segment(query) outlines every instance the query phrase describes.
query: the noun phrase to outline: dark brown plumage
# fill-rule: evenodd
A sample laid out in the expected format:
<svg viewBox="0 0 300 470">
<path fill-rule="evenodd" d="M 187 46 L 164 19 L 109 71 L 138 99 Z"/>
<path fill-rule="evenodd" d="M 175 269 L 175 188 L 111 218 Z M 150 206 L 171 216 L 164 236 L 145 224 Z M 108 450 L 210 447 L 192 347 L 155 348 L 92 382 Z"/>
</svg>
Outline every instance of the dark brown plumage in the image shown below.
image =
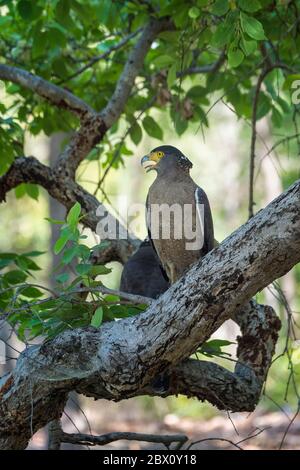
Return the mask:
<svg viewBox="0 0 300 470">
<path fill-rule="evenodd" d="M 137 295 L 141 295 L 155 299 L 168 289 L 169 285 L 168 280 L 164 276 L 156 253 L 153 248 L 151 243 L 149 240 L 145 240 L 133 256 L 125 263 L 121 278 L 120 289 L 121 291 Z"/>
<path fill-rule="evenodd" d="M 170 146 L 159 146 L 142 159 L 142 163 L 147 171 L 153 170 L 157 171 L 157 177 L 149 189 L 146 205 L 147 209 L 147 221 L 149 237 L 157 253 L 161 263 L 171 283 L 180 278 L 192 264 L 213 249 L 214 243 L 214 236 L 212 216 L 208 199 L 204 191 L 194 182 L 189 173 L 192 163 L 177 148 Z M 176 216 L 168 216 L 168 211 L 171 205 Z M 158 214 L 158 209 L 160 205 L 165 205 L 161 212 L 161 216 L 154 217 Z M 190 238 L 193 232 L 198 239 L 198 244 Z M 169 236 L 165 236 L 169 228 Z"/>
</svg>

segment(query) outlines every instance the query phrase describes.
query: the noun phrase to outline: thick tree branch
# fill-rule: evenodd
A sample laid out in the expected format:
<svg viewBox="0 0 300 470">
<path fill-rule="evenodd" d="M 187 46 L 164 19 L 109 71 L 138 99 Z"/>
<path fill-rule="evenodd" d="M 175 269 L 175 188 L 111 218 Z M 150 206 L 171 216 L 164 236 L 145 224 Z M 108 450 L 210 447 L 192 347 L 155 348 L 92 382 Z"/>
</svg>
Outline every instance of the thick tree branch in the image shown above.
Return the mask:
<svg viewBox="0 0 300 470">
<path fill-rule="evenodd" d="M 63 88 L 53 84 L 38 76 L 19 68 L 6 65 L 0 63 L 0 80 L 6 81 L 10 81 L 34 92 L 51 103 L 61 108 L 67 109 L 76 115 L 81 119 L 85 118 L 94 114 L 94 110 L 82 100 Z"/>
<path fill-rule="evenodd" d="M 87 226 L 95 232 L 100 219 L 96 214 L 97 209 L 102 208 L 103 217 L 113 217 L 97 199 L 73 180 L 72 178 L 64 176 L 52 170 L 33 157 L 20 157 L 15 159 L 8 171 L 0 179 L 0 203 L 5 201 L 7 192 L 22 183 L 31 183 L 38 184 L 45 188 L 50 195 L 62 204 L 69 210 L 77 200 L 81 203 L 82 211 L 85 216 L 82 220 L 83 225 Z M 139 245 L 140 241 L 133 236 L 128 235 L 127 239 L 111 240 L 110 245 L 100 252 L 94 255 L 99 264 L 114 260 L 124 263 Z M 106 235 L 99 223 L 97 232 L 102 241 L 106 239 Z M 116 220 L 117 232 L 126 234 L 127 230 Z"/>
<path fill-rule="evenodd" d="M 138 41 L 130 53 L 113 95 L 104 110 L 99 114 L 91 110 L 83 115 L 81 128 L 73 136 L 63 152 L 59 157 L 56 166 L 51 170 L 33 158 L 20 158 L 16 159 L 6 174 L 0 178 L 0 202 L 4 200 L 7 192 L 22 182 L 27 182 L 40 184 L 47 190 L 49 194 L 63 204 L 68 210 L 77 201 L 81 203 L 82 208 L 86 214 L 83 223 L 95 231 L 99 220 L 96 215 L 96 211 L 100 204 L 97 199 L 75 182 L 75 174 L 79 164 L 103 137 L 107 131 L 123 111 L 137 76 L 143 64 L 144 59 L 154 39 L 158 33 L 170 26 L 170 22 L 165 20 L 151 20 L 143 30 Z M 53 103 L 60 104 L 60 96 L 65 96 L 65 90 L 49 83 L 24 71 L 11 67 L 0 65 L 0 78 L 2 70 L 2 77 L 14 77 L 15 81 L 47 98 L 51 97 Z M 129 255 L 138 247 L 139 243 L 132 235 L 125 239 L 121 239 L 116 242 L 111 242 L 110 247 L 100 253 L 100 259 L 104 262 L 115 260 L 123 262 L 127 260 Z M 126 234 L 126 230 L 121 224 L 117 222 L 117 231 Z M 72 97 L 77 100 L 72 94 L 66 94 L 70 103 Z M 107 217 L 108 213 L 104 208 L 102 217 Z"/>
<path fill-rule="evenodd" d="M 129 55 L 121 75 L 117 83 L 115 90 L 106 107 L 102 110 L 101 115 L 107 127 L 110 128 L 117 120 L 123 111 L 130 94 L 132 88 L 134 84 L 135 80 L 143 65 L 144 59 L 151 46 L 152 43 L 158 34 L 164 30 L 171 28 L 171 22 L 168 20 L 158 20 L 152 19 L 144 29 L 139 39 Z"/>
<path fill-rule="evenodd" d="M 0 79 L 11 81 L 31 90 L 57 106 L 68 109 L 81 119 L 81 127 L 72 137 L 70 142 L 60 156 L 54 169 L 55 173 L 61 177 L 75 179 L 75 173 L 80 163 L 104 136 L 106 132 L 120 116 L 124 109 L 138 74 L 143 65 L 144 59 L 155 37 L 162 31 L 171 27 L 171 22 L 165 19 L 161 20 L 151 19 L 142 31 L 140 37 L 131 51 L 118 81 L 114 92 L 104 109 L 99 114 L 83 101 L 65 89 L 19 68 L 0 64 Z M 136 34 L 132 34 L 127 39 L 124 43 Z"/>
<path fill-rule="evenodd" d="M 105 108 L 101 112 L 86 119 L 81 128 L 74 136 L 69 144 L 59 158 L 55 171 L 59 174 L 66 174 L 74 179 L 76 170 L 80 163 L 93 148 L 104 136 L 106 132 L 116 121 L 120 116 L 124 109 L 138 74 L 143 65 L 145 57 L 151 46 L 151 45 L 157 34 L 170 26 L 170 22 L 165 20 L 151 20 L 143 30 L 139 38 L 129 55 L 114 92 Z"/>
<path fill-rule="evenodd" d="M 135 317 L 104 324 L 99 330 L 91 328 L 67 331 L 40 346 L 32 346 L 21 355 L 13 372 L 0 380 L 0 448 L 20 448 L 25 446 L 32 432 L 60 415 L 65 404 L 67 392 L 73 389 L 90 395 L 117 400 L 151 392 L 150 384 L 158 373 L 171 370 L 171 389 L 166 393 L 188 393 L 202 399 L 207 398 L 218 406 L 233 409 L 252 409 L 257 401 L 261 383 L 268 369 L 276 340 L 278 325 L 271 310 L 265 308 L 255 315 L 246 309 L 236 317 L 242 329 L 246 327 L 246 316 L 252 320 L 239 344 L 239 361 L 233 374 L 214 364 L 189 361 L 181 363 L 199 348 L 224 321 L 234 316 L 257 292 L 288 271 L 300 260 L 300 180 L 257 214 L 190 269 L 186 276 L 179 280 L 143 313 Z M 244 393 L 248 393 L 248 402 L 242 404 L 238 397 Z M 180 369 L 188 368 L 188 379 Z M 192 388 L 194 379 L 200 388 Z M 265 346 L 262 346 L 257 337 L 261 337 Z M 265 320 L 261 319 L 264 311 Z"/>
</svg>

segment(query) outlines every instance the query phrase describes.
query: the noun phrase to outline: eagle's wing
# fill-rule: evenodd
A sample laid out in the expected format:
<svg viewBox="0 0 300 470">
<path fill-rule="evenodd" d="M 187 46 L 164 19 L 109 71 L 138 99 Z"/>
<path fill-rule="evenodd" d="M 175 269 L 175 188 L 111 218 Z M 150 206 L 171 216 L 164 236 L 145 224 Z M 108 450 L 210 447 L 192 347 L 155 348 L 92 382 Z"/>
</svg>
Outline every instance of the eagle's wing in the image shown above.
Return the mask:
<svg viewBox="0 0 300 470">
<path fill-rule="evenodd" d="M 195 199 L 197 214 L 200 224 L 201 230 L 203 230 L 203 234 L 204 238 L 203 245 L 201 251 L 202 257 L 214 248 L 214 232 L 213 221 L 209 201 L 207 196 L 203 189 L 198 186 L 195 191 Z"/>
<path fill-rule="evenodd" d="M 129 259 L 125 264 L 122 272 L 120 286 L 121 291 L 153 298 L 155 299 L 158 297 L 169 288 L 169 283 L 166 282 L 161 272 L 160 265 L 155 252 L 154 252 L 149 240 L 145 240 L 141 244 L 137 251 Z"/>
<path fill-rule="evenodd" d="M 170 281 L 165 270 L 164 269 L 161 263 L 160 259 L 158 255 L 154 244 L 152 238 L 151 234 L 150 217 L 149 199 L 149 195 L 147 195 L 146 202 L 146 223 L 148 235 L 149 240 L 152 247 L 155 255 L 157 259 L 161 272 L 165 280 L 168 282 Z"/>
</svg>

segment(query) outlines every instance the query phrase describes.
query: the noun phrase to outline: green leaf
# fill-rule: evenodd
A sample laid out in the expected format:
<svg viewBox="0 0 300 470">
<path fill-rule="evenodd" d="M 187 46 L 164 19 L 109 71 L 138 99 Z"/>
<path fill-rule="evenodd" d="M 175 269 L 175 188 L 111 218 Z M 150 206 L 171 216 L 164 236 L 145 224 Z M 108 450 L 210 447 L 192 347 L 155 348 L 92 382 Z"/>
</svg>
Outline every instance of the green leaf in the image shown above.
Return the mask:
<svg viewBox="0 0 300 470">
<path fill-rule="evenodd" d="M 78 264 L 75 269 L 76 269 L 76 272 L 81 275 L 85 275 L 89 273 L 91 269 L 92 267 L 93 269 L 93 265 L 92 265 L 88 263 L 81 263 L 83 264 Z"/>
<path fill-rule="evenodd" d="M 103 240 L 103 241 L 96 245 L 92 247 L 92 250 L 96 252 L 102 251 L 103 250 L 109 247 L 110 247 L 111 243 L 111 241 L 107 240 Z"/>
<path fill-rule="evenodd" d="M 33 13 L 33 11 L 32 2 L 28 0 L 20 0 L 18 3 L 17 8 L 20 15 L 24 20 L 31 20 Z"/>
<path fill-rule="evenodd" d="M 228 62 L 230 66 L 234 68 L 239 66 L 243 61 L 244 59 L 244 55 L 242 51 L 238 48 L 236 46 L 232 46 L 229 48 L 228 55 Z"/>
<path fill-rule="evenodd" d="M 45 220 L 46 220 L 53 224 L 58 224 L 63 225 L 65 222 L 64 221 L 51 218 L 45 218 Z"/>
<path fill-rule="evenodd" d="M 271 119 L 274 126 L 277 127 L 281 127 L 281 126 L 283 122 L 283 115 L 274 107 L 272 110 L 272 115 Z"/>
<path fill-rule="evenodd" d="M 16 260 L 16 264 L 23 270 L 28 271 L 34 270 L 33 271 L 41 270 L 41 268 L 32 260 L 24 255 L 20 255 Z"/>
<path fill-rule="evenodd" d="M 34 59 L 44 54 L 45 54 L 46 49 L 48 41 L 48 37 L 47 32 L 38 30 L 33 34 L 33 40 L 31 52 L 33 59 Z"/>
<path fill-rule="evenodd" d="M 246 14 L 241 12 L 240 17 L 242 30 L 246 33 L 252 38 L 257 40 L 261 40 L 266 39 L 265 33 L 264 32 L 263 25 L 256 19 L 247 15 Z"/>
<path fill-rule="evenodd" d="M 79 202 L 76 202 L 70 210 L 67 216 L 67 223 L 74 226 L 78 224 L 78 222 L 81 210 L 81 206 Z"/>
<path fill-rule="evenodd" d="M 187 93 L 187 97 L 192 99 L 195 100 L 196 100 L 204 96 L 207 92 L 207 91 L 203 86 L 197 85 L 193 87 L 189 89 L 189 90 Z"/>
<path fill-rule="evenodd" d="M 107 268 L 106 266 L 102 265 L 95 265 L 97 266 L 92 266 L 92 267 L 89 272 L 89 273 L 91 276 L 104 275 L 109 273 L 112 271 L 111 268 Z"/>
<path fill-rule="evenodd" d="M 284 113 L 288 114 L 291 110 L 289 104 L 283 99 L 279 96 L 278 97 L 277 95 L 276 100 Z M 300 74 L 299 77 L 300 79 Z"/>
<path fill-rule="evenodd" d="M 31 184 L 27 183 L 26 186 L 26 192 L 32 199 L 37 200 L 38 200 L 39 193 L 39 189 L 38 185 L 34 184 Z"/>
<path fill-rule="evenodd" d="M 289 74 L 286 78 L 283 84 L 283 90 L 290 90 L 292 85 L 294 81 L 299 80 L 300 80 L 300 74 Z"/>
<path fill-rule="evenodd" d="M 62 78 L 66 77 L 68 75 L 68 71 L 66 65 L 65 59 L 61 58 L 56 58 L 52 63 L 52 67 L 55 74 Z"/>
<path fill-rule="evenodd" d="M 64 236 L 60 236 L 55 243 L 54 247 L 53 249 L 55 254 L 59 254 L 62 251 L 69 239 L 69 237 L 66 233 Z"/>
<path fill-rule="evenodd" d="M 191 9 L 190 7 L 188 14 L 190 18 L 195 19 L 199 17 L 201 12 L 199 8 L 197 7 L 192 7 Z"/>
<path fill-rule="evenodd" d="M 15 195 L 17 199 L 19 199 L 23 197 L 26 193 L 26 185 L 27 184 L 23 183 L 19 185 L 15 188 Z"/>
<path fill-rule="evenodd" d="M 227 353 L 222 351 L 222 347 L 231 345 L 232 344 L 236 344 L 234 343 L 226 340 L 222 340 L 216 339 L 217 340 L 212 340 L 205 342 L 197 352 L 201 353 L 210 357 L 217 356 L 222 356 L 226 355 L 229 356 L 231 355 Z"/>
<path fill-rule="evenodd" d="M 64 251 L 62 259 L 62 263 L 65 264 L 69 264 L 72 260 L 78 253 L 78 245 L 69 248 Z"/>
<path fill-rule="evenodd" d="M 143 126 L 147 134 L 151 137 L 161 140 L 163 139 L 163 133 L 161 128 L 160 127 L 154 120 L 151 116 L 147 116 L 142 120 Z"/>
<path fill-rule="evenodd" d="M 43 8 L 36 3 L 38 2 L 27 0 L 20 0 L 18 3 L 17 8 L 20 15 L 25 21 L 31 21 L 36 19 L 42 14 Z"/>
<path fill-rule="evenodd" d="M 181 135 L 184 133 L 188 126 L 188 122 L 187 120 L 183 118 L 178 114 L 175 117 L 174 125 L 176 133 L 180 136 Z"/>
<path fill-rule="evenodd" d="M 42 251 L 32 250 L 34 251 L 27 252 L 23 254 L 23 256 L 30 257 L 37 257 L 42 255 L 46 253 L 46 251 Z"/>
<path fill-rule="evenodd" d="M 103 316 L 103 307 L 98 307 L 95 311 L 93 315 L 90 323 L 93 327 L 97 328 L 102 324 Z"/>
<path fill-rule="evenodd" d="M 68 281 L 69 277 L 69 273 L 62 273 L 60 274 L 55 277 L 56 281 L 60 283 L 64 283 Z"/>
<path fill-rule="evenodd" d="M 159 68 L 164 68 L 170 66 L 174 61 L 173 57 L 169 55 L 158 55 L 153 61 L 154 64 Z"/>
<path fill-rule="evenodd" d="M 4 268 L 5 267 L 6 267 L 14 261 L 14 259 L 9 258 L 5 258 L 3 259 L 1 255 L 0 258 L 0 270 Z"/>
<path fill-rule="evenodd" d="M 212 8 L 212 13 L 215 15 L 219 16 L 223 16 L 229 9 L 229 1 L 227 0 L 216 0 Z"/>
<path fill-rule="evenodd" d="M 3 276 L 6 282 L 13 285 L 21 283 L 25 281 L 27 277 L 26 273 L 22 272 L 24 271 L 17 270 L 13 270 L 8 272 Z"/>
<path fill-rule="evenodd" d="M 253 40 L 245 40 L 245 38 L 243 37 L 241 42 L 241 46 L 245 55 L 247 56 L 252 54 L 257 48 L 257 42 Z"/>
<path fill-rule="evenodd" d="M 78 250 L 78 254 L 81 258 L 86 259 L 90 258 L 91 252 L 90 248 L 85 245 L 81 244 L 79 245 L 77 245 Z"/>
<path fill-rule="evenodd" d="M 169 89 L 172 87 L 176 80 L 177 69 L 176 64 L 175 62 L 169 69 L 168 72 L 167 80 L 167 84 Z"/>
<path fill-rule="evenodd" d="M 267 115 L 271 108 L 272 107 L 271 102 L 267 95 L 265 93 L 261 92 L 260 92 L 257 109 L 257 120 L 261 119 L 262 118 L 266 115 Z"/>
<path fill-rule="evenodd" d="M 34 287 L 29 286 L 21 290 L 21 294 L 26 297 L 31 298 L 38 298 L 42 296 L 43 296 L 43 292 L 38 289 Z"/>
<path fill-rule="evenodd" d="M 228 346 L 232 344 L 234 344 L 236 343 L 228 340 L 217 339 L 213 339 L 205 343 L 205 344 L 209 344 L 210 346 L 215 348 L 219 347 Z"/>
<path fill-rule="evenodd" d="M 212 38 L 212 45 L 216 47 L 221 47 L 229 43 L 233 34 L 233 26 L 235 26 L 228 21 L 219 24 Z"/>
<path fill-rule="evenodd" d="M 259 10 L 260 8 L 261 10 L 261 5 L 259 1 L 257 0 L 238 0 L 238 4 L 240 8 L 248 12 L 254 12 Z"/>
<path fill-rule="evenodd" d="M 134 144 L 137 145 L 139 144 L 142 138 L 142 130 L 140 126 L 136 121 L 135 123 L 130 129 L 130 136 Z"/>
</svg>

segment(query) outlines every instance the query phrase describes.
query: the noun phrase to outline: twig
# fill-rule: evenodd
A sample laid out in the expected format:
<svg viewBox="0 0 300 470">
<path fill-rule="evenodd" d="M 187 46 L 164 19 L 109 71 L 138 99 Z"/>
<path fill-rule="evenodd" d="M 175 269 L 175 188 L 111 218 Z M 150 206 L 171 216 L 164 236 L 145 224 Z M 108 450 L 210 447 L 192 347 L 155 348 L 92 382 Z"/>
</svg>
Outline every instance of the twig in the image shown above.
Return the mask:
<svg viewBox="0 0 300 470">
<path fill-rule="evenodd" d="M 298 415 L 300 411 L 300 401 L 298 401 L 298 405 L 295 413 L 291 419 L 283 435 L 279 448 L 279 450 L 281 450 L 283 446 L 287 435 L 291 427 Z"/>
<path fill-rule="evenodd" d="M 60 85 L 69 81 L 83 73 L 86 70 L 93 66 L 93 65 L 101 60 L 105 59 L 113 52 L 118 50 L 128 43 L 134 37 L 141 32 L 142 28 L 139 28 L 139 29 L 123 38 L 120 42 L 111 47 L 110 49 L 103 53 L 94 57 L 85 65 L 80 68 L 75 72 L 62 80 L 58 83 Z"/>
<path fill-rule="evenodd" d="M 68 292 L 63 292 L 59 294 L 56 294 L 55 299 L 63 298 L 67 298 L 71 296 L 82 293 L 95 293 L 97 292 L 106 295 L 114 295 L 126 300 L 126 303 L 138 305 L 144 304 L 150 306 L 153 301 L 151 298 L 139 295 L 136 295 L 109 288 L 102 286 L 96 287 L 88 287 L 76 289 Z M 32 306 L 36 306 L 41 305 L 50 301 L 54 298 L 48 297 L 29 304 L 24 304 L 23 306 L 12 309 L 8 312 L 1 313 L 1 319 L 5 319 L 13 313 L 20 311 L 24 311 Z M 73 298 L 68 301 L 79 302 L 76 298 Z M 18 353 L 21 351 L 17 351 Z"/>
<path fill-rule="evenodd" d="M 127 300 L 134 304 L 143 304 L 150 305 L 153 301 L 153 299 L 139 295 L 137 295 L 131 294 L 114 289 L 112 289 L 102 286 L 98 286 L 100 287 L 93 287 L 81 288 L 75 291 L 72 291 L 72 295 L 74 293 L 97 292 L 108 295 L 114 295 L 118 296 L 123 299 Z"/>
<path fill-rule="evenodd" d="M 251 124 L 252 129 L 250 151 L 250 158 L 249 181 L 249 195 L 248 214 L 249 220 L 254 214 L 253 210 L 254 204 L 254 181 L 255 159 L 255 148 L 257 131 L 256 130 L 257 113 L 258 107 L 258 103 L 260 92 L 261 86 L 266 76 L 273 68 L 272 66 L 267 66 L 269 67 L 263 69 L 260 75 L 259 75 L 255 90 L 253 101 L 252 115 Z"/>
<path fill-rule="evenodd" d="M 168 448 L 173 443 L 177 442 L 183 445 L 189 438 L 185 435 L 180 434 L 172 435 L 159 435 L 139 433 L 129 432 L 113 432 L 97 436 L 90 435 L 86 434 L 70 434 L 62 432 L 60 439 L 61 439 L 61 442 L 84 445 L 94 446 L 96 445 L 103 446 L 115 441 L 119 440 L 140 441 L 146 442 L 159 443 L 164 444 Z"/>
<path fill-rule="evenodd" d="M 222 52 L 219 57 L 214 63 L 201 66 L 192 66 L 186 69 L 187 70 L 180 71 L 177 73 L 177 77 L 183 77 L 187 75 L 206 73 L 214 73 L 219 70 L 219 69 L 225 61 L 226 57 L 225 51 L 222 51 Z"/>
<path fill-rule="evenodd" d="M 216 437 L 212 437 L 210 438 L 206 438 L 195 441 L 190 444 L 187 448 L 187 450 L 190 450 L 194 445 L 202 443 L 208 441 L 219 441 L 226 442 L 240 450 L 245 450 L 237 444 L 232 441 L 228 439 Z"/>
<path fill-rule="evenodd" d="M 207 438 L 206 438 L 192 442 L 187 448 L 188 451 L 193 446 L 200 443 L 207 441 L 212 441 L 219 440 L 217 441 L 227 442 L 240 450 L 244 450 L 240 445 L 240 444 L 256 437 L 266 430 L 267 429 L 269 429 L 267 427 L 263 429 L 259 429 L 257 433 L 251 434 L 251 435 L 236 442 L 232 442 L 234 441 L 228 439 L 215 437 Z"/>
<path fill-rule="evenodd" d="M 300 135 L 300 133 L 298 133 L 288 136 L 285 137 L 276 142 L 268 151 L 268 152 L 264 154 L 261 158 L 261 160 L 268 156 L 279 146 L 294 139 L 298 139 Z"/>
<path fill-rule="evenodd" d="M 270 428 L 269 426 L 262 429 L 259 429 L 255 434 L 251 434 L 251 435 L 237 442 L 236 444 L 238 444 L 238 445 L 244 442 L 246 442 L 246 441 L 258 436 L 259 435 L 266 430 Z"/>
<path fill-rule="evenodd" d="M 121 148 L 125 140 L 130 133 L 130 132 L 132 128 L 146 111 L 155 103 L 157 97 L 156 95 L 152 97 L 152 98 L 146 105 L 139 113 L 137 117 L 134 119 L 134 123 L 129 126 L 124 134 L 115 151 L 113 157 L 110 162 L 107 168 L 106 168 L 102 177 L 97 184 L 97 186 L 94 192 L 94 195 L 96 195 L 98 191 L 101 187 L 110 170 L 117 159 L 119 157 Z"/>
</svg>

